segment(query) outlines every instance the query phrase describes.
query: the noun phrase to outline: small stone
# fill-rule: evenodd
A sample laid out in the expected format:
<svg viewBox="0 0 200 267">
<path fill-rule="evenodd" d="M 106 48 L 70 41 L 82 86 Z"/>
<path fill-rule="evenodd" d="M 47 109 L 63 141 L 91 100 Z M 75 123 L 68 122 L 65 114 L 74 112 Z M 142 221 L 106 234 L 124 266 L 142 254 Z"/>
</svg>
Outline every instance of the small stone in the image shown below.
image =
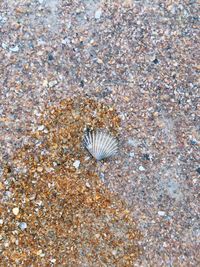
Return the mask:
<svg viewBox="0 0 200 267">
<path fill-rule="evenodd" d="M 25 222 L 21 222 L 19 225 L 19 227 L 21 230 L 25 230 L 27 228 L 27 224 Z"/>
<path fill-rule="evenodd" d="M 42 172 L 43 171 L 43 167 L 39 166 L 37 169 L 38 172 Z"/>
<path fill-rule="evenodd" d="M 195 140 L 190 140 L 191 145 L 197 145 L 197 141 Z"/>
<path fill-rule="evenodd" d="M 11 47 L 8 49 L 12 52 L 18 52 L 19 51 L 19 47 L 17 45 L 13 47 Z"/>
<path fill-rule="evenodd" d="M 51 263 L 55 263 L 56 261 L 56 259 L 51 259 L 50 261 Z"/>
<path fill-rule="evenodd" d="M 46 80 L 43 81 L 43 85 L 45 88 L 48 84 L 48 81 Z"/>
<path fill-rule="evenodd" d="M 156 57 L 153 61 L 154 64 L 158 64 L 159 62 L 157 58 Z"/>
<path fill-rule="evenodd" d="M 70 42 L 70 40 L 68 38 L 64 38 L 61 43 L 64 45 L 71 43 Z"/>
<path fill-rule="evenodd" d="M 10 242 L 9 244 L 9 242 L 5 242 L 4 244 L 5 248 L 9 247 Z"/>
<path fill-rule="evenodd" d="M 100 174 L 101 175 L 99 175 L 101 180 L 104 181 L 105 179 L 105 175 L 102 171 Z"/>
<path fill-rule="evenodd" d="M 12 192 L 8 191 L 6 191 L 5 194 L 6 197 L 9 198 L 12 196 Z"/>
<path fill-rule="evenodd" d="M 160 97 L 161 100 L 166 101 L 170 99 L 170 95 L 166 94 L 162 95 Z"/>
<path fill-rule="evenodd" d="M 102 10 L 100 9 L 96 11 L 95 14 L 95 19 L 100 19 L 100 18 L 102 14 Z"/>
<path fill-rule="evenodd" d="M 143 159 L 146 160 L 150 160 L 150 155 L 146 153 L 144 154 L 143 155 Z"/>
<path fill-rule="evenodd" d="M 4 224 L 3 223 L 3 219 L 0 219 L 0 225 Z"/>
<path fill-rule="evenodd" d="M 129 155 L 130 157 L 134 157 L 135 155 L 135 153 L 134 152 L 130 152 Z"/>
<path fill-rule="evenodd" d="M 49 85 L 50 88 L 54 87 L 58 82 L 57 80 L 52 80 L 54 81 L 50 81 L 48 85 Z"/>
<path fill-rule="evenodd" d="M 48 57 L 49 62 L 50 61 L 54 60 L 54 58 L 52 54 L 49 54 Z"/>
<path fill-rule="evenodd" d="M 86 187 L 89 188 L 91 187 L 89 183 L 87 181 L 86 183 Z"/>
<path fill-rule="evenodd" d="M 84 81 L 82 79 L 80 82 L 80 85 L 83 89 L 84 85 Z"/>
<path fill-rule="evenodd" d="M 8 44 L 2 43 L 2 47 L 3 49 L 7 49 L 8 46 L 6 45 Z"/>
<path fill-rule="evenodd" d="M 80 161 L 78 160 L 76 160 L 73 164 L 73 166 L 77 169 L 78 169 L 80 165 Z"/>
<path fill-rule="evenodd" d="M 139 170 L 141 171 L 145 171 L 145 168 L 143 166 L 139 166 Z"/>
<path fill-rule="evenodd" d="M 199 173 L 197 174 L 200 174 L 200 167 L 195 170 Z"/>
<path fill-rule="evenodd" d="M 113 250 L 112 253 L 115 257 L 117 254 L 117 250 Z"/>
<path fill-rule="evenodd" d="M 42 56 L 43 55 L 43 51 L 38 51 L 37 54 L 38 56 Z"/>
<path fill-rule="evenodd" d="M 165 216 L 166 212 L 165 214 L 165 211 L 158 211 L 158 215 L 161 216 Z"/>
<path fill-rule="evenodd" d="M 38 128 L 38 131 L 43 131 L 45 127 L 44 125 L 40 125 Z"/>
<path fill-rule="evenodd" d="M 20 208 L 16 207 L 12 209 L 13 214 L 16 216 L 19 214 L 19 209 Z"/>
<path fill-rule="evenodd" d="M 1 181 L 0 183 L 0 190 L 4 189 L 4 187 Z"/>
<path fill-rule="evenodd" d="M 43 251 L 41 249 L 37 251 L 37 255 L 41 257 L 44 257 L 45 256 L 45 252 L 44 254 Z"/>
<path fill-rule="evenodd" d="M 5 17 L 0 16 L 0 23 L 3 24 L 7 21 L 7 18 Z"/>
<path fill-rule="evenodd" d="M 98 58 L 97 59 L 97 63 L 99 64 L 103 64 L 103 63 L 102 59 Z"/>
</svg>

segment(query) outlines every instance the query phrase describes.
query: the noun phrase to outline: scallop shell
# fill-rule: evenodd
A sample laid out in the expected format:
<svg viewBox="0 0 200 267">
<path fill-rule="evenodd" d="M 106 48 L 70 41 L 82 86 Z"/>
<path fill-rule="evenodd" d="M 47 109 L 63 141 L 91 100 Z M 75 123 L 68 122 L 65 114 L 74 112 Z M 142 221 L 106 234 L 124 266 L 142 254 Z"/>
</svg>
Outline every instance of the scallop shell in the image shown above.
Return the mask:
<svg viewBox="0 0 200 267">
<path fill-rule="evenodd" d="M 101 131 L 87 131 L 84 137 L 83 141 L 86 148 L 96 160 L 101 160 L 112 156 L 116 154 L 118 150 L 118 140 L 114 137 L 112 136 L 108 133 Z"/>
</svg>

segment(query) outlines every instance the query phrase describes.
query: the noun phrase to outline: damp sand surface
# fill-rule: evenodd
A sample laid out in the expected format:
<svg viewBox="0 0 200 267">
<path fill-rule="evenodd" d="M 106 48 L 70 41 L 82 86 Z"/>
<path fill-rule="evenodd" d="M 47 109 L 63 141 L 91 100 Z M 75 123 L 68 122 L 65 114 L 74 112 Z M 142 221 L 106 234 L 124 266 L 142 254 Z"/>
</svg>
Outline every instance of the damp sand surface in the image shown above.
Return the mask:
<svg viewBox="0 0 200 267">
<path fill-rule="evenodd" d="M 82 1 L 41 0 L 23 1 L 3 0 L 0 4 L 0 27 L 1 31 L 0 50 L 1 63 L 0 68 L 0 194 L 1 207 L 0 212 L 0 248 L 3 266 L 39 265 L 44 266 L 51 264 L 57 266 L 66 260 L 65 255 L 71 256 L 71 265 L 86 266 L 116 266 L 117 261 L 128 266 L 198 266 L 199 258 L 199 221 L 198 202 L 200 163 L 199 154 L 199 70 L 198 55 L 199 32 L 197 15 L 198 11 L 197 1 L 181 1 L 174 3 L 170 1 L 103 1 L 98 0 Z M 82 131 L 87 123 L 97 127 L 105 127 L 120 139 L 119 155 L 98 165 L 81 145 Z M 78 111 L 81 102 L 86 104 L 84 98 L 97 104 L 88 103 L 88 109 L 83 114 Z M 125 216 L 120 227 L 119 215 L 129 211 L 133 220 L 125 222 Z M 112 109 L 109 114 L 96 112 L 104 106 L 106 110 Z M 73 125 L 69 131 L 64 130 L 67 121 Z M 67 107 L 70 101 L 78 103 L 67 111 Z M 129 226 L 134 236 L 127 236 Z M 65 108 L 61 117 L 62 101 Z M 51 107 L 58 118 L 50 113 Z M 113 228 L 112 218 L 118 225 Z M 102 228 L 95 229 L 100 221 Z M 142 233 L 137 242 L 138 230 Z M 93 225 L 92 229 L 87 228 L 89 224 Z M 70 187 L 74 187 L 74 196 Z M 99 194 L 100 199 L 94 199 Z M 107 230 L 107 237 L 103 237 Z M 73 127 L 79 131 L 74 132 Z M 73 229 L 73 224 L 78 230 Z M 90 210 L 90 216 L 86 216 Z"/>
</svg>

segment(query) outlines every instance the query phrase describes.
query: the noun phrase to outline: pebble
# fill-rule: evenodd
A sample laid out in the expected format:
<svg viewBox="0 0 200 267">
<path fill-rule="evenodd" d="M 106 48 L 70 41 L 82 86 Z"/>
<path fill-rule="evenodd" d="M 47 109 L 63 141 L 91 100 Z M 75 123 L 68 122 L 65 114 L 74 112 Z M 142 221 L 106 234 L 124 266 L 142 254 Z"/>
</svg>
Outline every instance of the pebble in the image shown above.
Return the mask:
<svg viewBox="0 0 200 267">
<path fill-rule="evenodd" d="M 70 43 L 70 40 L 67 38 L 65 38 L 60 42 L 65 45 Z"/>
<path fill-rule="evenodd" d="M 145 168 L 143 166 L 139 166 L 139 170 L 141 171 L 145 171 Z"/>
<path fill-rule="evenodd" d="M 43 81 L 43 85 L 45 88 L 48 84 L 48 81 L 46 80 Z"/>
<path fill-rule="evenodd" d="M 54 81 L 50 81 L 48 85 L 49 85 L 50 88 L 54 87 L 58 82 L 57 80 L 52 80 Z"/>
<path fill-rule="evenodd" d="M 51 263 L 55 263 L 56 261 L 56 259 L 51 259 L 50 261 Z"/>
<path fill-rule="evenodd" d="M 45 127 L 44 125 L 40 125 L 38 128 L 38 131 L 43 131 Z"/>
<path fill-rule="evenodd" d="M 4 189 L 4 187 L 1 181 L 0 183 L 0 190 Z"/>
<path fill-rule="evenodd" d="M 89 188 L 91 187 L 89 183 L 87 181 L 86 183 L 86 187 Z"/>
<path fill-rule="evenodd" d="M 19 213 L 19 209 L 20 208 L 16 207 L 12 209 L 13 214 L 17 216 Z"/>
<path fill-rule="evenodd" d="M 49 62 L 50 61 L 54 60 L 54 58 L 52 54 L 49 54 L 48 57 Z"/>
<path fill-rule="evenodd" d="M 143 154 L 143 159 L 146 160 L 150 160 L 150 155 L 146 153 L 147 154 Z"/>
<path fill-rule="evenodd" d="M 100 18 L 102 14 L 102 10 L 100 9 L 96 11 L 95 14 L 95 19 L 100 19 Z"/>
<path fill-rule="evenodd" d="M 73 166 L 77 169 L 78 169 L 80 165 L 80 161 L 78 160 L 76 160 L 73 164 Z"/>
<path fill-rule="evenodd" d="M 0 219 L 0 225 L 4 224 L 3 223 L 3 219 Z"/>
<path fill-rule="evenodd" d="M 43 167 L 39 166 L 37 169 L 38 172 L 42 172 L 43 171 Z"/>
<path fill-rule="evenodd" d="M 19 227 L 21 230 L 25 230 L 27 228 L 27 224 L 25 222 L 21 222 L 19 225 Z"/>
<path fill-rule="evenodd" d="M 166 215 L 165 211 L 158 211 L 158 215 L 161 216 L 165 216 Z"/>
<path fill-rule="evenodd" d="M 6 22 L 7 18 L 5 17 L 0 16 L 0 23 L 3 24 Z"/>
<path fill-rule="evenodd" d="M 130 152 L 129 155 L 130 157 L 134 157 L 135 155 L 135 153 L 134 152 Z"/>
<path fill-rule="evenodd" d="M 9 198 L 12 196 L 12 192 L 8 191 L 6 191 L 5 194 L 6 197 Z"/>
<path fill-rule="evenodd" d="M 37 255 L 41 257 L 44 257 L 45 256 L 45 252 L 44 254 L 43 251 L 41 249 L 37 251 Z"/>
<path fill-rule="evenodd" d="M 4 244 L 5 248 L 9 247 L 10 243 L 9 242 L 5 242 Z"/>
<path fill-rule="evenodd" d="M 195 170 L 199 173 L 197 174 L 200 174 L 200 167 Z"/>
<path fill-rule="evenodd" d="M 7 49 L 7 47 L 8 47 L 6 43 L 2 43 L 2 47 L 3 49 Z"/>
<path fill-rule="evenodd" d="M 16 45 L 17 46 L 11 47 L 10 46 L 9 51 L 14 52 L 18 52 L 19 51 L 19 47 Z"/>
</svg>

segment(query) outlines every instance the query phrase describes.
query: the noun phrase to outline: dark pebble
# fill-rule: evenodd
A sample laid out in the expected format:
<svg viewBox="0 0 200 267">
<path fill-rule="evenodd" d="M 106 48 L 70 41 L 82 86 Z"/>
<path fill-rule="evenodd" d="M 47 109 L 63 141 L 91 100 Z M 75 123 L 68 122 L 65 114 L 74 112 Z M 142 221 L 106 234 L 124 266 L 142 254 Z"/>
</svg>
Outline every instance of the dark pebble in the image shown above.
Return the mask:
<svg viewBox="0 0 200 267">
<path fill-rule="evenodd" d="M 191 145 L 196 145 L 198 143 L 194 140 L 190 140 Z"/>
<path fill-rule="evenodd" d="M 84 81 L 82 79 L 80 82 L 80 85 L 83 89 L 84 85 Z"/>
<path fill-rule="evenodd" d="M 200 174 L 200 167 L 195 170 L 199 173 L 197 174 Z"/>
<path fill-rule="evenodd" d="M 153 61 L 154 64 L 158 64 L 159 62 L 157 58 L 156 57 Z"/>
<path fill-rule="evenodd" d="M 143 154 L 143 157 L 141 157 L 145 160 L 150 160 L 150 155 L 148 154 Z"/>
<path fill-rule="evenodd" d="M 49 54 L 48 57 L 49 62 L 50 61 L 54 60 L 54 58 L 52 54 Z"/>
</svg>

